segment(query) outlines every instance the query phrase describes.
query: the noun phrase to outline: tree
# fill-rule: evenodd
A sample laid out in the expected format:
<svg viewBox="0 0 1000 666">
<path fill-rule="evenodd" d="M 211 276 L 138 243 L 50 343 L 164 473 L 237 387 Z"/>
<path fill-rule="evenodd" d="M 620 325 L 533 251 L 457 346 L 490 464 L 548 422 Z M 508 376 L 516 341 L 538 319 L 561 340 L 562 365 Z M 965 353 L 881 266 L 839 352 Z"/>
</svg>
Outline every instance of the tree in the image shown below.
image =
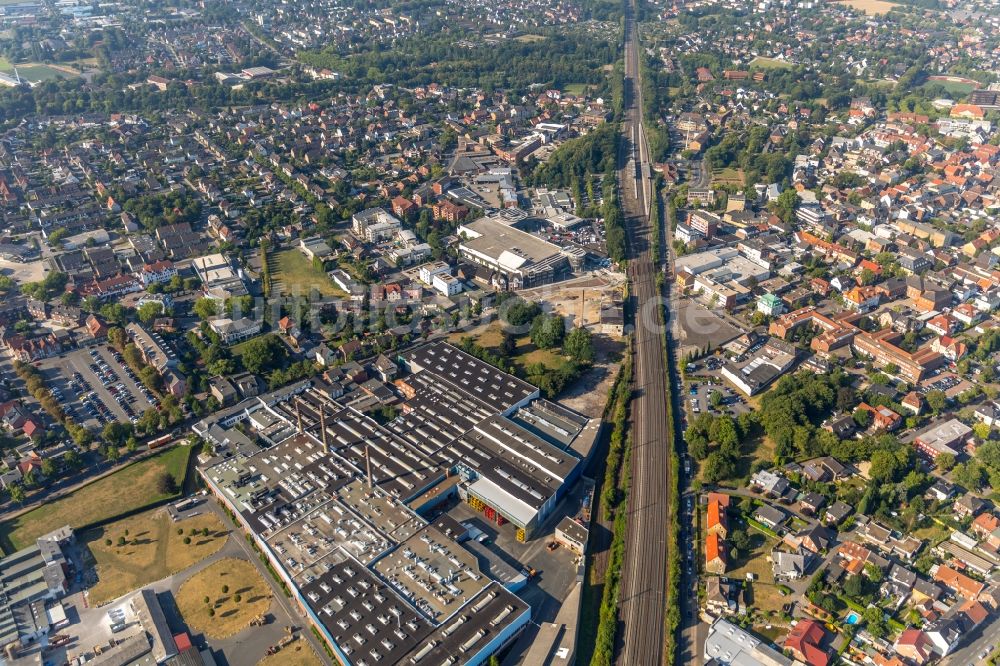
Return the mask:
<svg viewBox="0 0 1000 666">
<path fill-rule="evenodd" d="M 128 343 L 128 335 L 124 329 L 120 327 L 112 327 L 108 329 L 108 340 L 114 347 L 122 351 Z"/>
<path fill-rule="evenodd" d="M 864 583 L 862 577 L 859 575 L 851 575 L 845 580 L 843 589 L 846 596 L 854 602 L 864 595 Z"/>
<path fill-rule="evenodd" d="M 124 326 L 128 320 L 128 312 L 127 308 L 119 303 L 106 303 L 100 307 L 99 313 L 103 319 L 107 322 Z"/>
<path fill-rule="evenodd" d="M 952 478 L 959 484 L 968 490 L 975 491 L 982 487 L 984 480 L 984 467 L 976 460 L 970 460 L 966 462 L 957 464 L 954 468 Z"/>
<path fill-rule="evenodd" d="M 735 466 L 733 462 L 729 457 L 718 451 L 712 451 L 706 458 L 704 462 L 703 479 L 709 483 L 714 483 L 732 478 L 735 473 Z"/>
<path fill-rule="evenodd" d="M 931 390 L 925 396 L 926 402 L 936 415 L 945 409 L 947 405 L 947 396 L 942 390 Z"/>
<path fill-rule="evenodd" d="M 157 477 L 156 482 L 157 491 L 163 495 L 171 495 L 177 493 L 177 485 L 173 475 L 166 471 L 161 471 Z"/>
<path fill-rule="evenodd" d="M 949 453 L 941 453 L 934 460 L 937 469 L 943 473 L 950 471 L 956 465 L 956 459 L 954 455 Z"/>
<path fill-rule="evenodd" d="M 266 335 L 254 338 L 245 343 L 242 356 L 243 365 L 247 371 L 257 374 L 265 373 L 283 364 L 287 356 L 287 348 L 275 335 Z"/>
<path fill-rule="evenodd" d="M 589 364 L 593 362 L 594 358 L 594 350 L 591 332 L 585 328 L 579 327 L 572 330 L 567 334 L 564 344 L 564 351 L 576 362 L 582 364 Z"/>
<path fill-rule="evenodd" d="M 532 322 L 530 335 L 532 343 L 541 349 L 549 349 L 557 347 L 563 342 L 565 331 L 565 325 L 563 319 L 558 315 L 554 315 L 539 314 Z"/>
<path fill-rule="evenodd" d="M 709 395 L 709 403 L 712 408 L 716 410 L 720 407 L 722 403 L 723 397 L 722 393 L 716 390 L 712 390 Z"/>
<path fill-rule="evenodd" d="M 204 321 L 206 321 L 218 315 L 218 305 L 216 300 L 211 298 L 200 298 L 195 303 L 193 307 L 193 313 Z"/>
<path fill-rule="evenodd" d="M 137 312 L 139 318 L 144 324 L 148 324 L 163 314 L 163 308 L 161 303 L 157 301 L 151 301 L 141 305 Z"/>
<path fill-rule="evenodd" d="M 54 475 L 55 469 L 55 464 L 51 458 L 46 458 L 41 461 L 40 470 L 42 474 L 45 478 L 50 478 Z"/>
<path fill-rule="evenodd" d="M 865 409 L 856 409 L 853 414 L 852 417 L 858 428 L 862 430 L 867 429 L 870 424 L 872 416 L 871 417 L 871 412 Z"/>
<path fill-rule="evenodd" d="M 498 354 L 504 358 L 509 358 L 515 355 L 517 346 L 516 339 L 514 335 L 506 331 L 503 331 L 500 345 L 498 349 Z"/>
<path fill-rule="evenodd" d="M 871 457 L 871 464 L 869 472 L 871 479 L 877 483 L 887 483 L 893 481 L 898 471 L 898 460 L 892 452 L 884 450 L 878 450 L 873 453 Z"/>
<path fill-rule="evenodd" d="M 989 439 L 990 435 L 990 426 L 985 423 L 977 423 L 972 426 L 973 432 L 977 439 L 984 442 Z"/>
<path fill-rule="evenodd" d="M 25 498 L 25 491 L 23 486 L 17 483 L 13 483 L 8 488 L 11 500 L 18 504 L 22 504 Z"/>
</svg>

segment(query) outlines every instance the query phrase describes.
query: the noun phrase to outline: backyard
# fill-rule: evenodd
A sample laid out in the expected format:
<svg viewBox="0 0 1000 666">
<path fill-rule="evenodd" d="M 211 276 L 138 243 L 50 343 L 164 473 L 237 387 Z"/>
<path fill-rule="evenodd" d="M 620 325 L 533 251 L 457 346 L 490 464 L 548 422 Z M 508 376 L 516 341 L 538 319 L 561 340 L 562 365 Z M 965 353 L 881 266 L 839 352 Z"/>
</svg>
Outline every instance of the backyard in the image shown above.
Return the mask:
<svg viewBox="0 0 1000 666">
<path fill-rule="evenodd" d="M 56 501 L 45 504 L 0 525 L 0 546 L 8 553 L 30 546 L 40 536 L 66 525 L 77 528 L 105 521 L 179 495 L 184 484 L 192 447 L 181 445 L 135 463 L 126 465 L 109 475 L 91 483 Z M 166 493 L 160 484 L 164 473 L 169 474 L 173 481 L 172 486 L 175 490 Z"/>
<path fill-rule="evenodd" d="M 220 550 L 227 540 L 228 532 L 214 514 L 206 513 L 173 522 L 165 509 L 160 508 L 124 519 L 87 532 L 81 536 L 81 541 L 87 545 L 95 562 L 98 581 L 88 592 L 88 602 L 95 607 L 112 600 L 130 591 L 184 570 Z"/>
<path fill-rule="evenodd" d="M 207 637 L 217 639 L 232 636 L 247 627 L 253 619 L 265 613 L 271 605 L 271 595 L 266 583 L 261 577 L 252 563 L 242 559 L 228 558 L 213 563 L 190 578 L 181 586 L 176 596 L 177 606 L 185 621 L 194 633 L 204 633 Z"/>
</svg>

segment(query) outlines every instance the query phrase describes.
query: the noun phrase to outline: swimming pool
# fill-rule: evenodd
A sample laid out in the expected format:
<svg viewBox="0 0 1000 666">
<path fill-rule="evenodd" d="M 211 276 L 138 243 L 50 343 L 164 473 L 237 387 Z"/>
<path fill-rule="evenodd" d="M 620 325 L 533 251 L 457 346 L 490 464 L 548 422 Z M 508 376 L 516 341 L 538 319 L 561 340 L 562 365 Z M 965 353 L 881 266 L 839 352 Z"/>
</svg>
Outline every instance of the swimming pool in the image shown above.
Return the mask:
<svg viewBox="0 0 1000 666">
<path fill-rule="evenodd" d="M 859 615 L 856 612 L 852 611 L 846 616 L 845 622 L 849 625 L 856 625 L 861 619 Z"/>
</svg>

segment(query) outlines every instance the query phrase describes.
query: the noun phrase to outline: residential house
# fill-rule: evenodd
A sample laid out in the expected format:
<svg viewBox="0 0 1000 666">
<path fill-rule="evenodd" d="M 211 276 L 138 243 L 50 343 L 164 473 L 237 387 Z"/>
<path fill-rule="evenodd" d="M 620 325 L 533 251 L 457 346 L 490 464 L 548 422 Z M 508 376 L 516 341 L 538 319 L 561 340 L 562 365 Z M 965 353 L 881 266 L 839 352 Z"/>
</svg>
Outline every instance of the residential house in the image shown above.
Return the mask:
<svg viewBox="0 0 1000 666">
<path fill-rule="evenodd" d="M 705 568 L 708 572 L 721 575 L 725 574 L 728 564 L 726 543 L 717 533 L 709 533 L 706 539 L 705 546 Z"/>
</svg>

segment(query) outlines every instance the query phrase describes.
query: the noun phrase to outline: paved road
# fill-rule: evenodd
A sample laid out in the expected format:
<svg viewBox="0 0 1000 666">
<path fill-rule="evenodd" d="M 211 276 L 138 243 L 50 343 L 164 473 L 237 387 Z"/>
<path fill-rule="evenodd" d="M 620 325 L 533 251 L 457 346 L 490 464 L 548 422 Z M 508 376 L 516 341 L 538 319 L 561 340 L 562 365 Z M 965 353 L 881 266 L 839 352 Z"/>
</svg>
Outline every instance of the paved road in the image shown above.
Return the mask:
<svg viewBox="0 0 1000 666">
<path fill-rule="evenodd" d="M 652 252 L 653 237 L 648 215 L 652 184 L 649 178 L 649 157 L 642 124 L 641 87 L 639 80 L 638 42 L 634 27 L 632 3 L 626 6 L 625 33 L 625 115 L 623 126 L 622 153 L 619 157 L 619 186 L 628 231 L 630 258 L 628 269 L 632 290 L 632 307 L 635 317 L 635 372 L 630 431 L 632 435 L 632 480 L 628 511 L 628 530 L 621 593 L 620 617 L 623 624 L 619 642 L 618 663 L 629 666 L 663 664 L 665 656 L 665 611 L 667 582 L 669 503 L 665 489 L 669 481 L 670 449 L 673 438 L 667 430 L 666 407 L 667 364 L 663 350 L 656 273 Z"/>
</svg>

